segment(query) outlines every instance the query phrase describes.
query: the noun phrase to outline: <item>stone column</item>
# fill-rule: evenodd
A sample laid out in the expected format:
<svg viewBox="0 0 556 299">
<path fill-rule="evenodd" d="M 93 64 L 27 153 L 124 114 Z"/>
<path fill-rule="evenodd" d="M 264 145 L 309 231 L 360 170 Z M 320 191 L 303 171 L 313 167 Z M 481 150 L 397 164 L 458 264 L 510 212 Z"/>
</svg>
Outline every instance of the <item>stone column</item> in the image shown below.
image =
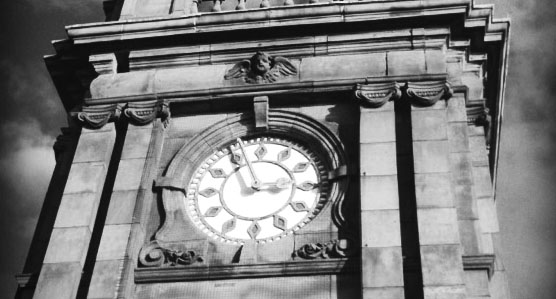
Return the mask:
<svg viewBox="0 0 556 299">
<path fill-rule="evenodd" d="M 80 136 L 75 154 L 48 246 L 35 292 L 34 299 L 49 299 L 54 298 L 63 299 L 71 299 L 75 298 L 81 278 L 85 259 L 87 254 L 93 227 L 106 178 L 107 172 L 114 147 L 116 135 L 114 124 L 110 123 L 100 129 L 92 130 L 83 128 Z"/>
<path fill-rule="evenodd" d="M 394 102 L 380 103 L 380 108 L 360 108 L 360 173 L 361 195 L 361 232 L 362 278 L 363 298 L 404 298 L 403 263 L 401 241 L 396 152 L 396 140 Z M 368 101 L 370 97 L 384 95 L 391 91 L 395 93 L 400 91 L 394 88 L 385 92 L 374 90 L 364 95 Z M 370 102 L 371 106 L 377 106 Z"/>
<path fill-rule="evenodd" d="M 447 106 L 446 101 L 438 101 L 444 92 L 440 85 L 436 86 L 425 84 L 427 86 L 408 86 L 407 92 L 410 98 L 416 105 L 412 105 L 411 116 L 415 181 L 415 191 L 417 210 L 417 215 L 424 294 L 425 299 L 431 298 L 440 299 L 466 298 L 464 283 L 462 253 L 458 228 L 458 221 L 451 181 L 450 164 L 450 149 L 448 137 Z M 432 101 L 416 101 L 416 99 L 431 99 Z"/>
<path fill-rule="evenodd" d="M 147 199 L 152 199 L 152 185 L 157 172 L 156 166 L 162 144 L 161 139 L 164 128 L 164 124 L 156 118 L 161 106 L 151 103 L 145 104 L 129 104 L 124 113 L 132 119 L 128 125 L 117 172 L 106 216 L 87 297 L 96 299 L 105 298 L 130 298 L 133 290 L 133 269 L 135 268 L 140 247 L 144 242 L 145 230 L 143 226 L 146 222 L 141 220 L 144 208 L 150 206 L 150 203 L 144 204 Z"/>
</svg>

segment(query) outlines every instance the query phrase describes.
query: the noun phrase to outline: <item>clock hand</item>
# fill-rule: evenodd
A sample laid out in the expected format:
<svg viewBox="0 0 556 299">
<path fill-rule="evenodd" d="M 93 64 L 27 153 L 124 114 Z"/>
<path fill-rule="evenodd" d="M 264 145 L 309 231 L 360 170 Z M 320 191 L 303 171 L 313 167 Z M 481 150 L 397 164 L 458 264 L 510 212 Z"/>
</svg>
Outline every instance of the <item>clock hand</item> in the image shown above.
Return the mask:
<svg viewBox="0 0 556 299">
<path fill-rule="evenodd" d="M 251 187 L 256 190 L 260 189 L 261 182 L 257 178 L 250 160 L 248 158 L 246 154 L 244 149 L 242 140 L 239 138 L 237 138 L 237 142 L 239 143 L 240 149 L 246 161 L 248 168 L 250 174 L 252 179 Z"/>
<path fill-rule="evenodd" d="M 276 182 L 270 183 L 261 183 L 261 187 L 274 187 L 280 189 L 286 189 L 291 185 L 292 181 L 287 178 L 278 178 Z"/>
</svg>

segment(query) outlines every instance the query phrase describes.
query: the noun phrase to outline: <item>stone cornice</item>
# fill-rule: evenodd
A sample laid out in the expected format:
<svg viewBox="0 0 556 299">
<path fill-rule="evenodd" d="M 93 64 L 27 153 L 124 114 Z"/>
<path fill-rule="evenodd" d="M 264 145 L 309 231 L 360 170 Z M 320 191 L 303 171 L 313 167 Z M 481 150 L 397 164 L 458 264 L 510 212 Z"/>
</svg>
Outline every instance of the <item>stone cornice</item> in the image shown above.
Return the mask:
<svg viewBox="0 0 556 299">
<path fill-rule="evenodd" d="M 486 27 L 485 41 L 501 40 L 507 31 L 507 24 L 498 22 L 492 20 L 492 6 L 473 6 L 471 0 L 427 0 L 425 1 L 399 1 L 377 2 L 373 1 L 318 3 L 303 5 L 272 7 L 257 9 L 198 14 L 179 17 L 150 18 L 76 25 L 66 27 L 68 35 L 76 44 L 117 41 L 174 35 L 192 34 L 200 32 L 218 32 L 265 27 L 265 28 L 325 23 L 343 23 L 378 20 L 391 20 L 455 14 L 467 14 L 466 27 Z"/>
</svg>

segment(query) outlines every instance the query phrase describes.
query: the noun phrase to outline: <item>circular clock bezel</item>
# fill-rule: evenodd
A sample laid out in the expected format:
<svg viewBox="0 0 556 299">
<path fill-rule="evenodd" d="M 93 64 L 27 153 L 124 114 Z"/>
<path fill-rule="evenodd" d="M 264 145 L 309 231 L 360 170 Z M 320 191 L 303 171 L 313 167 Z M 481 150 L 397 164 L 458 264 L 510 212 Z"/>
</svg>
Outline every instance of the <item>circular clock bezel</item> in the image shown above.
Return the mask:
<svg viewBox="0 0 556 299">
<path fill-rule="evenodd" d="M 293 140 L 287 137 L 274 134 L 261 134 L 257 135 L 244 137 L 242 141 L 246 147 L 264 142 L 264 144 L 276 144 L 282 146 L 286 145 L 300 153 L 309 161 L 314 170 L 318 180 L 317 182 L 319 190 L 314 201 L 312 206 L 308 208 L 306 215 L 291 227 L 281 232 L 270 237 L 260 238 L 252 237 L 251 240 L 260 243 L 265 243 L 279 240 L 285 236 L 291 234 L 304 226 L 319 215 L 328 202 L 328 170 L 322 161 L 322 158 L 312 151 L 308 146 L 300 144 L 299 140 Z M 207 222 L 206 217 L 200 210 L 198 205 L 199 195 L 199 184 L 208 173 L 210 168 L 219 161 L 230 155 L 233 150 L 229 149 L 238 143 L 235 140 L 228 143 L 204 159 L 196 169 L 186 189 L 186 197 L 185 197 L 187 213 L 196 226 L 212 238 L 225 242 L 230 242 L 236 244 L 243 244 L 251 239 L 243 239 L 226 236 L 226 232 L 222 232 L 223 229 L 216 228 Z M 225 178 L 220 187 L 218 196 L 222 206 L 232 217 L 246 221 L 250 221 L 252 225 L 258 224 L 258 222 L 277 215 L 292 202 L 293 195 L 290 195 L 286 203 L 280 208 L 270 214 L 258 217 L 249 217 L 241 215 L 227 207 L 224 198 L 223 189 L 229 177 L 247 165 L 243 164 L 237 168 Z M 263 162 L 275 164 L 284 169 L 292 179 L 294 177 L 293 172 L 280 162 L 268 160 L 262 160 L 255 163 Z M 296 186 L 292 186 L 292 194 L 296 193 Z"/>
<path fill-rule="evenodd" d="M 185 203 L 186 189 L 198 166 L 208 157 L 215 152 L 238 138 L 265 136 L 285 137 L 302 145 L 310 145 L 311 151 L 317 155 L 325 167 L 330 173 L 327 191 L 327 200 L 323 210 L 331 206 L 330 215 L 333 222 L 337 227 L 344 226 L 347 222 L 343 209 L 348 180 L 338 179 L 338 175 L 346 172 L 347 160 L 343 145 L 335 133 L 322 123 L 301 113 L 274 109 L 268 109 L 268 127 L 264 129 L 256 128 L 254 114 L 247 112 L 229 114 L 226 118 L 212 124 L 189 139 L 178 151 L 174 156 L 164 172 L 161 198 L 165 212 L 164 222 L 156 234 L 157 240 L 168 242 L 197 238 L 208 237 L 206 233 L 200 231 L 187 214 Z M 177 225 L 186 225 L 188 232 L 188 236 L 179 236 Z M 222 240 L 224 244 L 233 242 Z"/>
</svg>

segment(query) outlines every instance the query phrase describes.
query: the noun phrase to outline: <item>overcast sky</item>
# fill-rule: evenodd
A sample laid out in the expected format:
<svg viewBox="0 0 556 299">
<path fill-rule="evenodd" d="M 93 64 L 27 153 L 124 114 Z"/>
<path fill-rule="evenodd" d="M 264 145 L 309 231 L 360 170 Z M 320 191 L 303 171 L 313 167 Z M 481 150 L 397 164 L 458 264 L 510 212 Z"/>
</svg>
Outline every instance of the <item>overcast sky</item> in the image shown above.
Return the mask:
<svg viewBox="0 0 556 299">
<path fill-rule="evenodd" d="M 512 16 L 509 72 L 501 140 L 497 201 L 501 231 L 505 248 L 502 257 L 509 273 L 510 287 L 514 299 L 553 299 L 556 293 L 556 153 L 556 78 L 556 3 L 552 0 L 480 0 L 479 3 L 496 3 L 496 17 Z M 60 128 L 66 125 L 66 116 L 43 62 L 42 55 L 54 53 L 49 41 L 65 38 L 64 25 L 103 21 L 102 0 L 9 0 L 3 2 L 0 20 L 1 39 L 0 56 L 0 202 L 0 234 L 4 240 L 0 252 L 0 298 L 13 298 L 16 287 L 14 275 L 21 272 L 43 199 L 55 163 L 52 146 Z"/>
</svg>

